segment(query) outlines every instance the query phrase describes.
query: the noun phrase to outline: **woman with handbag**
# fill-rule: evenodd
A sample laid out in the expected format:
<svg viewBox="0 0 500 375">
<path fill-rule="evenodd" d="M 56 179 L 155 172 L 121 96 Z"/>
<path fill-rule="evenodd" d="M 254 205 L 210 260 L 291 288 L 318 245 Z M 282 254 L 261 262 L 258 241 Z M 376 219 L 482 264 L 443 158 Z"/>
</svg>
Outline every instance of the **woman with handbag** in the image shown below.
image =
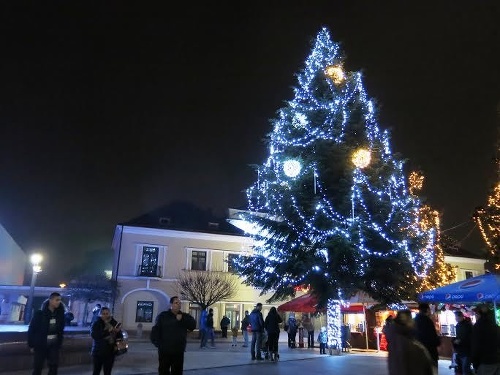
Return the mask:
<svg viewBox="0 0 500 375">
<path fill-rule="evenodd" d="M 121 340 L 123 336 L 121 330 L 121 324 L 116 321 L 111 315 L 110 309 L 107 307 L 101 307 L 99 318 L 92 324 L 91 331 L 91 336 L 93 340 L 91 353 L 93 358 L 93 375 L 100 375 L 101 369 L 103 369 L 104 375 L 111 375 L 117 348 L 117 340 Z"/>
</svg>

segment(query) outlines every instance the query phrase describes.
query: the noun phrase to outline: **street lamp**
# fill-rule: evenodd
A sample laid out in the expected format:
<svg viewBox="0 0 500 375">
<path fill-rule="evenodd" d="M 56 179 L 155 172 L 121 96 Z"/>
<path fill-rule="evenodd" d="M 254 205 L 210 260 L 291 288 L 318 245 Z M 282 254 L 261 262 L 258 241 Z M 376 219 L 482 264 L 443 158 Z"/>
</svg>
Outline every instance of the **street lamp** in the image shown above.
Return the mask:
<svg viewBox="0 0 500 375">
<path fill-rule="evenodd" d="M 29 295 L 25 312 L 24 317 L 25 324 L 29 324 L 32 316 L 33 303 L 35 286 L 38 273 L 42 271 L 40 264 L 43 258 L 41 254 L 35 253 L 30 256 L 30 261 L 32 265 L 32 275 Z"/>
</svg>

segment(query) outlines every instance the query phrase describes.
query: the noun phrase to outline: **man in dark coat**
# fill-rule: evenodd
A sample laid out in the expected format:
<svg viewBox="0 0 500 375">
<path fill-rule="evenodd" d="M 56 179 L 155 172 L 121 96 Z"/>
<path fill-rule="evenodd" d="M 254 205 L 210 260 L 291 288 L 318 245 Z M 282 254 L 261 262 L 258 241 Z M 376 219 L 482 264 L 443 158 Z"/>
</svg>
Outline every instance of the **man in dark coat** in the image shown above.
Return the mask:
<svg viewBox="0 0 500 375">
<path fill-rule="evenodd" d="M 496 324 L 494 314 L 486 304 L 479 304 L 474 310 L 477 319 L 472 328 L 471 353 L 471 360 L 478 375 L 495 374 L 500 373 L 500 355 L 499 351 L 500 343 L 500 339 L 499 328 Z"/>
<path fill-rule="evenodd" d="M 159 368 L 158 369 L 159 375 L 182 375 L 183 371 L 184 355 L 187 342 L 187 332 L 195 330 L 196 324 L 195 319 L 189 314 L 180 311 L 181 305 L 180 299 L 176 295 L 170 299 L 171 309 L 161 312 L 157 317 L 151 332 L 151 341 L 158 349 Z"/>
<path fill-rule="evenodd" d="M 414 320 L 412 320 L 410 310 L 400 310 L 392 324 L 387 324 L 384 331 L 388 344 L 388 361 L 389 375 L 434 375 L 433 362 L 428 352 L 422 344 L 414 338 Z"/>
<path fill-rule="evenodd" d="M 220 336 L 223 338 L 227 338 L 228 326 L 229 328 L 230 323 L 230 319 L 225 315 L 224 315 L 220 323 L 222 335 Z"/>
<path fill-rule="evenodd" d="M 425 303 L 419 303 L 419 313 L 415 317 L 415 329 L 416 339 L 421 342 L 428 351 L 433 361 L 435 367 L 437 370 L 439 355 L 437 349 L 441 342 L 440 338 L 437 334 L 436 329 L 434 323 L 430 317 L 431 313 L 429 304 Z"/>
<path fill-rule="evenodd" d="M 32 375 L 40 375 L 46 360 L 48 365 L 49 370 L 48 375 L 57 375 L 59 360 L 59 354 L 63 339 L 63 334 L 65 323 L 65 308 L 61 301 L 61 295 L 55 291 L 49 297 L 49 299 L 44 301 L 40 310 L 36 311 L 29 325 L 28 332 L 28 346 L 34 354 L 34 362 Z"/>
<path fill-rule="evenodd" d="M 456 330 L 456 335 L 453 341 L 453 347 L 456 354 L 456 362 L 458 365 L 458 373 L 461 373 L 463 375 L 472 375 L 470 355 L 471 355 L 471 343 L 472 327 L 472 323 L 470 319 L 465 317 L 461 311 L 456 311 L 455 316 L 457 323 L 455 328 Z"/>
<path fill-rule="evenodd" d="M 121 326 L 111 315 L 110 309 L 107 307 L 102 307 L 99 311 L 99 318 L 92 323 L 91 332 L 91 336 L 93 340 L 91 352 L 93 359 L 93 375 L 99 375 L 102 368 L 105 375 L 111 375 L 112 368 L 114 363 L 116 340 L 123 337 L 120 327 Z"/>
</svg>

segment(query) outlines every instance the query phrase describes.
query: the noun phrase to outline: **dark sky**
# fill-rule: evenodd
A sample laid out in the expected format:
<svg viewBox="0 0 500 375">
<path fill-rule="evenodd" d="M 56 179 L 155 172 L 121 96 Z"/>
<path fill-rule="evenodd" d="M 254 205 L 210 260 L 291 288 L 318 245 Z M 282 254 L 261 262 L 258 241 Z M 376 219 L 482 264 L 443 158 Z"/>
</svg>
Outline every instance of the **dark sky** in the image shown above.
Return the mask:
<svg viewBox="0 0 500 375">
<path fill-rule="evenodd" d="M 41 248 L 46 257 L 39 285 L 64 282 L 63 273 L 88 251 L 110 247 L 115 225 L 173 200 L 185 199 L 223 214 L 227 208 L 246 205 L 244 191 L 256 178 L 249 165 L 263 162 L 268 152 L 262 140 L 271 129 L 269 121 L 286 100 L 291 99 L 295 78 L 311 49 L 311 42 L 322 26 L 328 26 L 335 41 L 340 42 L 347 57 L 347 69 L 363 71 L 368 95 L 378 103 L 380 126 L 391 130 L 393 150 L 403 154 L 411 168 L 421 168 L 427 177 L 425 192 L 428 202 L 443 213 L 443 229 L 461 226 L 446 232 L 462 242 L 464 247 L 474 251 L 482 245 L 470 219 L 475 207 L 484 203 L 495 176 L 494 155 L 500 98 L 500 7 L 498 1 L 436 1 L 410 6 L 405 2 L 347 1 L 299 1 L 300 5 L 272 6 L 253 2 L 225 7 L 214 2 L 197 5 L 167 5 L 163 2 L 133 2 L 134 6 L 106 3 L 92 6 L 87 2 L 53 2 L 49 8 L 15 1 L 0 4 L 0 222 L 27 253 Z"/>
</svg>

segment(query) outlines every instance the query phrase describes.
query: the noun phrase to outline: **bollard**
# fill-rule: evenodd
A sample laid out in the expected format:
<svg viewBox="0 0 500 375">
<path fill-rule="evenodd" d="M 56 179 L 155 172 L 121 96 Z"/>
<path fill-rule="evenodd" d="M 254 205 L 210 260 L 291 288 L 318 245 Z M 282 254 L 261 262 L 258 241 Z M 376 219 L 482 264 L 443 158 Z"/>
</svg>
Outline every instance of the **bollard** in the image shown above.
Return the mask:
<svg viewBox="0 0 500 375">
<path fill-rule="evenodd" d="M 137 330 L 136 332 L 137 338 L 142 338 L 143 328 L 142 322 L 141 324 L 140 322 L 137 326 Z"/>
</svg>

